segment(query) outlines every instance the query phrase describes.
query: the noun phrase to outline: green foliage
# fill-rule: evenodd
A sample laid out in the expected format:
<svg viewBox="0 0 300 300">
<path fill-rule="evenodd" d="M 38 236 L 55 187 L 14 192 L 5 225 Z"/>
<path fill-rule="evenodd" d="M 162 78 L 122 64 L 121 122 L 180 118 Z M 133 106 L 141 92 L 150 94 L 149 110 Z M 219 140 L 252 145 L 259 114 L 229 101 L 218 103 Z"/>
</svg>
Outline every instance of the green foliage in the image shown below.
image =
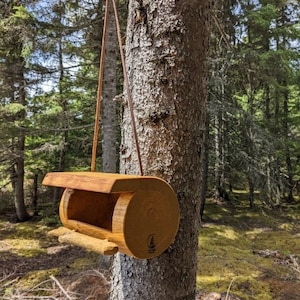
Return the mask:
<svg viewBox="0 0 300 300">
<path fill-rule="evenodd" d="M 257 35 L 257 43 L 258 41 L 262 42 L 262 38 L 268 41 L 269 33 L 272 23 L 274 23 L 279 16 L 279 8 L 272 4 L 265 4 L 267 5 L 261 7 L 260 9 L 254 10 L 249 11 L 248 16 L 248 23 L 256 37 Z"/>
<path fill-rule="evenodd" d="M 24 105 L 23 105 L 19 103 L 9 103 L 11 104 L 7 104 L 0 107 L 0 118 L 9 117 L 11 117 L 19 114 L 20 113 L 24 113 L 25 109 Z"/>
<path fill-rule="evenodd" d="M 15 58 L 19 57 L 28 58 L 32 51 L 32 40 L 34 32 L 34 27 L 33 25 L 35 21 L 33 16 L 29 13 L 27 8 L 22 5 L 17 6 L 13 6 L 10 11 L 3 11 L 2 14 L 4 15 L 0 20 L 0 35 L 2 38 L 2 42 L 0 39 L 0 55 L 6 56 L 8 59 L 10 56 Z"/>
<path fill-rule="evenodd" d="M 12 15 L 15 20 L 21 19 L 22 20 L 32 20 L 33 18 L 32 16 L 24 6 L 20 5 L 21 6 L 13 6 L 14 13 Z"/>
<path fill-rule="evenodd" d="M 298 26 L 300 5 L 295 1 L 233 1 L 231 11 L 220 13 L 219 20 L 220 24 L 229 28 L 228 32 L 234 31 L 230 38 L 233 42 L 230 51 L 223 41 L 224 36 L 216 31 L 217 51 L 212 53 L 212 57 L 216 62 L 212 70 L 213 80 L 222 84 L 212 84 L 211 116 L 213 124 L 211 134 L 211 148 L 214 152 L 210 156 L 212 169 L 218 165 L 219 172 L 214 172 L 213 176 L 220 176 L 214 180 L 224 186 L 233 185 L 246 186 L 263 191 L 265 196 L 262 201 L 272 204 L 282 202 L 289 192 L 291 197 L 293 180 L 299 176 L 298 160 L 300 148 L 299 137 L 300 128 L 299 117 L 299 85 L 295 84 L 299 82 L 299 36 L 300 32 Z M 230 60 L 219 56 L 222 51 L 227 54 Z"/>
</svg>

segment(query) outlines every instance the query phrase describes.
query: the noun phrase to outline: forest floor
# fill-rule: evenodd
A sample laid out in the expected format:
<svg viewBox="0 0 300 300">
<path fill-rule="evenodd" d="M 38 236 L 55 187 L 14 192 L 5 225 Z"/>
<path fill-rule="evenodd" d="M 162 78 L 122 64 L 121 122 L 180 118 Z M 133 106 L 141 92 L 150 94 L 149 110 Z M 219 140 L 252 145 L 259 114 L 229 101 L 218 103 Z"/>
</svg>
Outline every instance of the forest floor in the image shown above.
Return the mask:
<svg viewBox="0 0 300 300">
<path fill-rule="evenodd" d="M 207 203 L 199 237 L 199 263 L 197 279 L 197 288 L 199 292 L 199 299 L 209 299 L 207 295 L 212 291 L 217 295 L 222 294 L 222 299 L 267 300 L 300 300 L 300 202 L 284 206 L 272 211 L 259 206 L 253 209 L 249 209 L 245 202 L 222 203 L 211 200 Z M 108 299 L 109 283 L 108 261 L 103 257 L 74 246 L 70 246 L 59 244 L 56 239 L 47 235 L 48 231 L 57 226 L 57 215 L 48 213 L 46 209 L 41 208 L 40 215 L 25 223 L 14 223 L 14 211 L 10 209 L 0 211 L 0 299 L 72 299 L 101 300 Z M 246 195 L 242 192 L 236 191 L 235 196 L 242 200 Z"/>
<path fill-rule="evenodd" d="M 244 191 L 236 191 L 231 197 L 240 200 L 229 204 L 216 201 L 209 201 L 206 206 L 204 219 L 200 232 L 197 286 L 200 291 L 208 292 L 213 291 L 225 294 L 229 292 L 237 296 L 241 299 L 254 300 L 300 300 L 300 200 L 293 204 L 283 205 L 273 210 L 258 205 L 253 209 L 248 208 L 247 195 Z"/>
</svg>

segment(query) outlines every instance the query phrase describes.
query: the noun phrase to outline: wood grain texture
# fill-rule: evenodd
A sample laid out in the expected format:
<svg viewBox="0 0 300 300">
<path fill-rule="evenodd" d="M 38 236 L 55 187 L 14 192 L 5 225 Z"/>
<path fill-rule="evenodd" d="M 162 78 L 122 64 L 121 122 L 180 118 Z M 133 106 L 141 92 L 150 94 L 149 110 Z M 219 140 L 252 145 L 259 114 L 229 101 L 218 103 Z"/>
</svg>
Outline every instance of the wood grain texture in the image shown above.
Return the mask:
<svg viewBox="0 0 300 300">
<path fill-rule="evenodd" d="M 108 255 L 112 255 L 116 253 L 118 249 L 117 245 L 107 240 L 98 239 L 93 237 L 88 236 L 72 230 L 68 229 L 64 227 L 60 227 L 58 228 L 53 230 L 49 232 L 49 234 L 55 236 L 59 237 L 59 241 L 63 243 L 67 243 L 85 248 L 86 249 L 96 252 L 100 254 Z"/>
<path fill-rule="evenodd" d="M 155 180 L 155 177 L 148 176 L 143 177 L 135 175 L 128 175 L 108 173 L 88 172 L 54 172 L 46 174 L 46 175 L 42 183 L 45 185 L 59 187 L 66 187 L 74 189 L 106 193 L 125 191 L 132 190 L 137 190 L 140 181 L 148 181 Z"/>
<path fill-rule="evenodd" d="M 60 218 L 65 227 L 87 236 L 99 239 L 106 239 L 118 245 L 119 251 L 137 258 L 153 258 L 165 251 L 174 240 L 179 226 L 179 208 L 176 196 L 171 186 L 161 179 L 156 177 L 87 172 L 63 173 L 48 173 L 43 182 L 45 184 L 58 186 L 66 188 L 62 196 L 60 204 Z M 74 240 L 68 238 L 69 242 Z"/>
</svg>

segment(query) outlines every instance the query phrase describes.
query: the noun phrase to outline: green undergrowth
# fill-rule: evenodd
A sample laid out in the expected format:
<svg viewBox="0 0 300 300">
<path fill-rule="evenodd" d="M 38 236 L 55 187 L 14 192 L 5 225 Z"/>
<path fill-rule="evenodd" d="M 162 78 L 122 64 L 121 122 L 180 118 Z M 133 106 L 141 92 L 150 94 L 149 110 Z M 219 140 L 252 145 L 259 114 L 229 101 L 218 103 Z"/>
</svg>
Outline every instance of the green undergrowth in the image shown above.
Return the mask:
<svg viewBox="0 0 300 300">
<path fill-rule="evenodd" d="M 256 300 L 286 300 L 299 299 L 300 283 L 300 271 L 299 267 L 300 259 L 300 202 L 293 205 L 285 205 L 274 211 L 259 206 L 249 209 L 246 204 L 219 204 L 209 201 L 206 206 L 204 221 L 200 230 L 197 284 L 198 289 L 205 292 L 218 292 L 223 293 L 229 291 L 243 299 Z M 280 286 L 284 284 L 285 290 Z"/>
</svg>

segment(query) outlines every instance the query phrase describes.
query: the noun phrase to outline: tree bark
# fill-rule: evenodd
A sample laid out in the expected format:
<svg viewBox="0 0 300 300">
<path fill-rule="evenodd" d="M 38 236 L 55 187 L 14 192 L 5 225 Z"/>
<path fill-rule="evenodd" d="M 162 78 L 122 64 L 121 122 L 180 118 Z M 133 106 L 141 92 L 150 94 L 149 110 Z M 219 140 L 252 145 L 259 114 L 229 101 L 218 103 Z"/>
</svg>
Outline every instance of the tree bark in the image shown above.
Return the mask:
<svg viewBox="0 0 300 300">
<path fill-rule="evenodd" d="M 289 127 L 289 121 L 288 123 L 289 115 L 289 111 L 288 104 L 289 98 L 287 84 L 284 80 L 283 84 L 284 88 L 283 95 L 283 122 L 284 142 L 285 147 L 284 145 L 285 158 L 287 173 L 287 185 L 288 191 L 287 200 L 289 203 L 294 201 L 293 192 L 294 185 L 293 178 L 293 170 L 289 144 L 289 134 L 290 136 Z"/>
<path fill-rule="evenodd" d="M 14 199 L 16 212 L 17 220 L 22 222 L 27 221 L 30 217 L 28 213 L 27 212 L 24 200 L 24 156 L 25 134 L 21 133 L 17 143 L 17 150 L 18 154 L 14 162 L 14 174 L 13 178 L 14 182 L 13 187 L 14 185 Z"/>
<path fill-rule="evenodd" d="M 208 46 L 208 24 L 209 2 L 189 1 L 130 1 L 126 43 L 126 57 L 133 101 L 143 167 L 145 175 L 154 175 L 162 178 L 171 184 L 177 194 L 181 214 L 179 231 L 174 243 L 159 257 L 149 260 L 139 260 L 119 253 L 114 259 L 112 283 L 111 299 L 195 299 L 198 241 L 198 235 L 201 189 L 201 150 L 205 133 L 206 104 L 207 96 L 207 69 L 206 62 Z M 124 104 L 122 122 L 121 173 L 136 174 L 139 170 L 128 107 Z"/>
<path fill-rule="evenodd" d="M 34 215 L 37 216 L 38 214 L 38 210 L 37 206 L 38 202 L 38 174 L 34 174 L 33 184 L 32 197 L 32 202 L 34 211 Z"/>
<path fill-rule="evenodd" d="M 202 168 L 201 174 L 202 174 L 201 198 L 200 205 L 200 217 L 202 222 L 203 220 L 204 212 L 206 200 L 207 186 L 208 177 L 209 157 L 209 115 L 207 114 L 206 118 L 205 129 L 205 133 L 203 142 L 203 146 L 201 152 L 202 158 L 201 162 Z"/>
<path fill-rule="evenodd" d="M 14 174 L 13 178 L 14 182 L 14 199 L 16 211 L 17 219 L 22 222 L 27 221 L 30 217 L 26 209 L 24 195 L 24 162 L 25 140 L 25 131 L 21 127 L 19 134 L 17 138 L 14 163 Z M 18 87 L 17 98 L 18 103 L 23 104 L 24 110 L 20 113 L 19 120 L 20 122 L 24 122 L 26 115 L 25 109 L 26 105 L 25 83 L 24 74 L 24 58 L 20 58 L 15 60 L 15 67 L 17 71 L 15 83 Z"/>
<path fill-rule="evenodd" d="M 59 158 L 58 167 L 57 171 L 62 172 L 65 170 L 66 159 L 66 155 L 68 144 L 68 140 L 69 134 L 68 129 L 69 125 L 68 108 L 68 102 L 65 95 L 64 96 L 65 88 L 64 84 L 65 78 L 64 65 L 63 32 L 58 30 L 57 35 L 58 56 L 59 74 L 59 80 L 58 84 L 59 88 L 59 96 L 58 94 L 59 100 L 59 105 L 62 107 L 61 125 L 64 130 L 63 130 L 60 143 L 60 153 Z M 55 210 L 62 194 L 63 190 L 62 188 L 56 187 L 53 191 L 53 207 Z M 62 25 L 63 10 L 58 10 L 58 17 L 59 25 Z M 63 7 L 62 1 L 59 1 L 59 7 Z"/>
<path fill-rule="evenodd" d="M 103 172 L 116 173 L 117 157 L 117 145 L 116 143 L 117 139 L 116 132 L 117 134 L 116 123 L 116 104 L 113 100 L 116 95 L 116 44 L 117 46 L 116 32 L 114 14 L 112 5 L 110 5 L 109 10 L 109 18 L 107 30 L 105 63 L 104 70 L 103 95 L 102 106 L 102 132 L 103 136 L 102 147 L 102 168 Z"/>
</svg>

